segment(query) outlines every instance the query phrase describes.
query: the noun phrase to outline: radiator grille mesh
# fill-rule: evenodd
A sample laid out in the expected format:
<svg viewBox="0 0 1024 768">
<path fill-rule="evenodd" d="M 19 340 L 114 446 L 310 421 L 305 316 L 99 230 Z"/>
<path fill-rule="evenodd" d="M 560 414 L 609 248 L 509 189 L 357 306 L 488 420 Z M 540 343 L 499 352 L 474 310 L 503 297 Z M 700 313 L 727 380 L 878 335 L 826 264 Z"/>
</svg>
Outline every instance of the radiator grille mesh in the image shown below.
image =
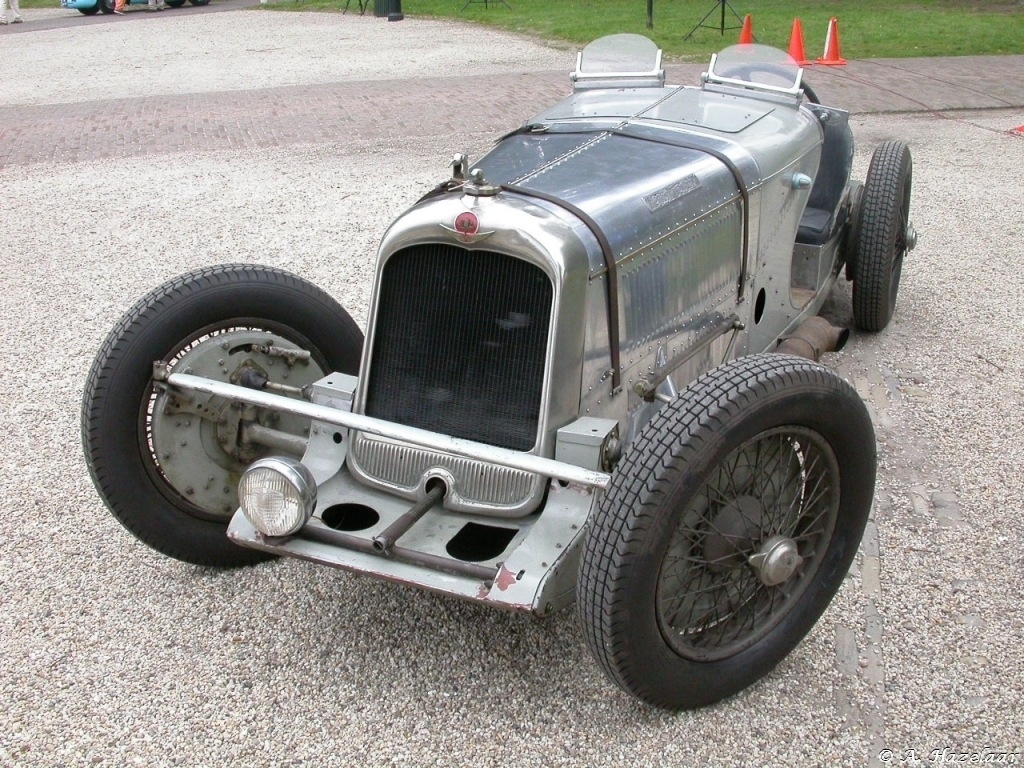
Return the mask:
<svg viewBox="0 0 1024 768">
<path fill-rule="evenodd" d="M 452 245 L 413 246 L 396 254 L 384 265 L 365 410 L 368 415 L 454 436 L 516 450 L 530 451 L 536 443 L 553 291 L 550 281 L 540 268 L 507 255 L 486 251 L 468 251 Z"/>
</svg>

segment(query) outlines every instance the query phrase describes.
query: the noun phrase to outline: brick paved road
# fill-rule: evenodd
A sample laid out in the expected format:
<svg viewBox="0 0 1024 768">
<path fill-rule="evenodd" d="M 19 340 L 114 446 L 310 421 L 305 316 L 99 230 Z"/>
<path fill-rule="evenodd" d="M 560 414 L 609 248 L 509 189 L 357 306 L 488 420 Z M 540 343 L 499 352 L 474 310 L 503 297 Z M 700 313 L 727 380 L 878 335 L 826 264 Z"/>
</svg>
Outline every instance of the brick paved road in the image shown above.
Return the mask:
<svg viewBox="0 0 1024 768">
<path fill-rule="evenodd" d="M 257 90 L 109 100 L 69 104 L 0 107 L 0 168 L 39 162 L 62 162 L 224 148 L 256 148 L 308 142 L 370 141 L 392 146 L 411 133 L 424 137 L 489 132 L 499 135 L 566 93 L 568 83 L 564 71 L 511 76 L 499 75 L 473 78 L 473 93 L 465 93 L 465 78 L 450 77 L 286 87 Z"/>
<path fill-rule="evenodd" d="M 107 100 L 68 104 L 0 107 L 0 168 L 39 162 L 61 162 L 228 147 L 251 148 L 310 142 L 379 142 L 389 147 L 411 134 L 423 137 L 483 133 L 501 134 L 566 94 L 569 84 L 564 70 L 479 76 L 470 79 L 460 76 L 352 82 L 239 91 Z M 1024 105 L 1024 91 L 1004 92 L 1007 79 L 998 79 L 999 88 L 985 89 L 927 76 L 927 87 L 920 87 L 926 67 L 918 63 L 916 71 L 882 62 L 862 62 L 845 70 L 813 70 L 806 76 L 826 103 L 844 104 L 856 112 L 918 111 L 923 104 L 935 109 L 983 108 Z M 669 71 L 675 82 L 696 82 L 702 65 L 677 65 Z M 1011 83 L 1024 72 L 1024 56 L 1006 58 Z"/>
</svg>

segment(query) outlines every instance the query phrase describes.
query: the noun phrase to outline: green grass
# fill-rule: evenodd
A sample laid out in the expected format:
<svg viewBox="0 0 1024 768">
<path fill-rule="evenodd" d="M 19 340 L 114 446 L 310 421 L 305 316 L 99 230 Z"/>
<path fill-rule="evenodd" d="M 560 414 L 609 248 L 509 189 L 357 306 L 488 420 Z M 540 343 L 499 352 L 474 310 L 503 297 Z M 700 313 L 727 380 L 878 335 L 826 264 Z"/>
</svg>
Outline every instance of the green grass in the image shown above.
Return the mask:
<svg viewBox="0 0 1024 768">
<path fill-rule="evenodd" d="M 848 58 L 908 57 L 1024 53 L 1024 0 L 780 0 L 729 0 L 739 15 L 751 13 L 757 41 L 787 49 L 793 18 L 802 20 L 806 55 L 812 59 L 822 54 L 829 17 L 838 17 L 842 56 Z M 462 10 L 465 0 L 402 0 L 402 10 L 407 17 L 449 18 L 475 22 L 578 47 L 603 35 L 619 32 L 636 32 L 653 38 L 668 56 L 704 60 L 709 54 L 737 40 L 738 30 L 699 29 L 689 40 L 682 40 L 712 6 L 715 0 L 654 0 L 654 29 L 646 29 L 646 0 L 507 0 L 510 9 L 500 4 L 476 2 Z M 346 0 L 277 0 L 259 8 L 283 10 L 343 10 Z M 20 0 L 23 8 L 50 8 L 58 6 L 58 0 Z M 716 11 L 707 23 L 717 25 L 721 19 Z M 727 15 L 727 25 L 740 25 L 731 13 Z"/>
<path fill-rule="evenodd" d="M 1019 0 L 988 0 L 980 4 L 955 0 L 758 0 L 729 0 L 739 15 L 752 14 L 755 37 L 760 41 L 787 50 L 793 18 L 801 18 L 806 52 L 810 59 L 822 55 L 829 17 L 837 17 L 843 58 L 902 57 L 1024 53 L 1024 3 Z M 631 32 L 646 34 L 670 56 L 701 59 L 738 39 L 738 29 L 726 30 L 724 37 L 717 28 L 721 17 L 716 13 L 707 21 L 716 29 L 700 29 L 687 41 L 682 40 L 712 6 L 715 0 L 654 0 L 654 29 L 646 29 L 646 0 L 508 0 L 509 8 L 491 2 L 487 8 L 479 1 L 462 10 L 465 0 L 402 0 L 402 12 L 408 17 L 434 17 L 460 19 L 579 46 L 608 33 Z M 345 0 L 281 0 L 272 7 L 282 9 L 344 9 Z M 733 15 L 727 12 L 727 26 L 740 24 Z"/>
</svg>

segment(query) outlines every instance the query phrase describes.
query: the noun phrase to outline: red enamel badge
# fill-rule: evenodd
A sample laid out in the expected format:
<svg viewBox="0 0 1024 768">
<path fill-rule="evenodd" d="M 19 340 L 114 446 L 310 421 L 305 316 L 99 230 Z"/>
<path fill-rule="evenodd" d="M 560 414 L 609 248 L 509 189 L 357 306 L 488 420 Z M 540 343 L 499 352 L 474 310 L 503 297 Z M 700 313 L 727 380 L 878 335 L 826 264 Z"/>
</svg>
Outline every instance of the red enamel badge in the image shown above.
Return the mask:
<svg viewBox="0 0 1024 768">
<path fill-rule="evenodd" d="M 474 235 L 478 232 L 479 226 L 479 221 L 476 215 L 471 212 L 463 212 L 456 217 L 454 224 L 455 231 L 461 235 L 466 236 Z"/>
</svg>

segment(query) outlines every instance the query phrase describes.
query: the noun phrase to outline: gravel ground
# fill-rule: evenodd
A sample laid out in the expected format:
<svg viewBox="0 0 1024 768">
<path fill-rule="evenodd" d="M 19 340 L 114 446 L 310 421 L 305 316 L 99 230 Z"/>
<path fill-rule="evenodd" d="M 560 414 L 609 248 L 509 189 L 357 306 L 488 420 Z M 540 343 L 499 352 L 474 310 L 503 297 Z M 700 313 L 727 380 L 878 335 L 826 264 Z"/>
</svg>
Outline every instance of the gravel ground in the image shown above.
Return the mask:
<svg viewBox="0 0 1024 768">
<path fill-rule="evenodd" d="M 913 217 L 923 239 L 907 263 L 896 320 L 881 336 L 859 336 L 829 361 L 853 381 L 872 407 L 879 435 L 881 466 L 875 516 L 856 566 L 827 614 L 803 644 L 766 679 L 726 702 L 695 713 L 668 714 L 637 704 L 610 686 L 587 656 L 572 611 L 541 622 L 289 560 L 226 574 L 164 559 L 134 541 L 105 510 L 87 477 L 78 438 L 79 398 L 90 361 L 106 332 L 135 297 L 183 270 L 225 261 L 255 261 L 294 270 L 326 288 L 364 323 L 374 245 L 391 217 L 442 176 L 452 140 L 411 137 L 399 155 L 359 145 L 324 144 L 13 167 L 3 172 L 0 310 L 9 341 L 1 350 L 0 517 L 9 533 L 0 545 L 0 764 L 21 766 L 474 765 L 483 766 L 864 765 L 885 746 L 928 765 L 930 751 L 1024 754 L 1022 631 L 1024 627 L 1024 480 L 1024 366 L 1016 349 L 1024 324 L 1024 285 L 1017 242 L 1024 233 L 1020 195 L 1024 140 L 1005 131 L 1024 123 L 1024 111 L 961 112 L 953 120 L 924 114 L 857 117 L 857 176 L 863 178 L 871 148 L 887 138 L 909 138 L 916 154 Z M 134 96 L 188 86 L 196 92 L 322 82 L 383 72 L 381 35 L 399 35 L 429 68 L 476 56 L 496 70 L 567 69 L 572 56 L 510 36 L 427 21 L 388 25 L 350 16 L 228 13 L 145 24 L 23 34 L 3 42 L 15 59 L 40 62 L 6 79 L 1 104 L 34 104 Z M 193 50 L 204 65 L 176 81 L 158 71 L 102 67 L 88 83 L 75 83 L 55 61 L 72 44 L 76 60 L 101 60 L 112 46 Z M 324 47 L 340 34 L 360 52 L 358 64 Z M 457 149 L 485 146 L 492 136 L 459 136 Z M 388 76 L 414 76 L 418 63 L 404 60 Z M 832 310 L 848 307 L 848 290 L 839 289 Z"/>
<path fill-rule="evenodd" d="M 30 77 L 4 77 L 3 104 L 40 104 L 172 94 L 184 94 L 362 80 L 412 78 L 422 74 L 447 75 L 463 72 L 479 75 L 532 70 L 560 69 L 567 72 L 574 66 L 574 53 L 484 28 L 439 21 L 388 24 L 367 14 L 275 13 L 246 12 L 176 15 L 173 9 L 160 17 L 158 34 L 151 26 L 157 19 L 111 19 L 113 23 L 84 26 L 72 24 L 65 28 L 30 34 L 11 35 L 4 40 L 5 55 L 14 61 L 33 61 Z M 75 50 L 72 66 L 66 56 L 40 55 L 40 35 L 46 36 L 43 44 L 56 50 Z M 146 11 L 130 10 L 132 16 Z"/>
</svg>

